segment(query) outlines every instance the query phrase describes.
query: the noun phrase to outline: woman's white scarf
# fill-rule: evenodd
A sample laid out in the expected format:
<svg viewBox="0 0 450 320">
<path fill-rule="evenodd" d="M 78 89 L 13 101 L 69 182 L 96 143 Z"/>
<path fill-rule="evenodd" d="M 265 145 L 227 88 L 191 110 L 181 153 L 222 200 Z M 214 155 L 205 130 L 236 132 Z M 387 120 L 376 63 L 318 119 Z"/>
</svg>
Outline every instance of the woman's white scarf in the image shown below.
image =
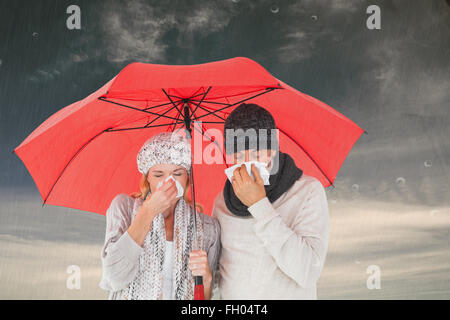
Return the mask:
<svg viewBox="0 0 450 320">
<path fill-rule="evenodd" d="M 166 234 L 165 233 L 164 218 L 162 213 L 154 217 L 152 224 L 152 228 L 145 238 L 143 245 L 144 250 L 139 257 L 139 270 L 134 280 L 124 290 L 123 298 L 131 300 L 153 300 L 162 299 L 163 277 L 163 271 L 164 259 L 169 258 L 173 258 L 172 283 L 172 298 L 176 300 L 192 300 L 194 296 L 194 284 L 193 277 L 188 265 L 189 255 L 193 249 L 194 241 L 193 237 L 194 225 L 193 209 L 186 202 L 182 196 L 177 203 L 174 214 L 174 229 L 173 238 L 174 244 L 173 257 L 165 257 Z M 203 249 L 203 227 L 197 212 L 197 224 L 198 244 L 200 249 Z M 135 202 L 131 219 L 135 219 L 134 218 L 143 203 L 143 199 L 137 198 Z"/>
</svg>

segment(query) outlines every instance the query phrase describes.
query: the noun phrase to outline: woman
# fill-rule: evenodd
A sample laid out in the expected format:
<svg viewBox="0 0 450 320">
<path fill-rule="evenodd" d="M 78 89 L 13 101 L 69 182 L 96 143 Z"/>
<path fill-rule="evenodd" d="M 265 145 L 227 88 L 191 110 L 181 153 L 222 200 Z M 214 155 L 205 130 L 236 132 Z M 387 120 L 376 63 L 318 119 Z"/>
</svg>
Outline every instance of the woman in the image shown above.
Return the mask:
<svg viewBox="0 0 450 320">
<path fill-rule="evenodd" d="M 217 264 L 220 246 L 220 228 L 217 220 L 197 211 L 197 228 L 199 250 L 193 250 L 193 237 L 194 221 L 191 203 L 187 198 L 191 165 L 191 153 L 190 146 L 182 136 L 173 133 L 165 132 L 149 138 L 141 148 L 137 156 L 138 171 L 142 174 L 140 191 L 129 196 L 123 193 L 114 197 L 106 214 L 107 219 L 105 241 L 102 251 L 103 276 L 99 287 L 110 292 L 108 299 L 167 299 L 186 300 L 193 299 L 194 276 L 203 276 L 205 299 L 210 299 L 214 280 L 214 275 Z M 198 211 L 203 211 L 200 205 Z"/>
</svg>

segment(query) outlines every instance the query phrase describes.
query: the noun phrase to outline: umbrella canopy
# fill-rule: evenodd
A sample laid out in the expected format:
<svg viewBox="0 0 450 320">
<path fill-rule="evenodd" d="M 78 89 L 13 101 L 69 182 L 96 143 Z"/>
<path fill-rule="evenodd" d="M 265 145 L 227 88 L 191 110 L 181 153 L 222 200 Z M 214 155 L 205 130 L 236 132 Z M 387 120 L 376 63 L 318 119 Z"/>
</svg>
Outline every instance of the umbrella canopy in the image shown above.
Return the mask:
<svg viewBox="0 0 450 320">
<path fill-rule="evenodd" d="M 257 103 L 273 114 L 279 133 L 280 150 L 289 153 L 305 174 L 314 176 L 326 187 L 332 185 L 341 166 L 354 144 L 364 131 L 352 121 L 326 104 L 295 89 L 274 77 L 259 64 L 247 58 L 239 57 L 225 60 L 195 65 L 165 65 L 138 63 L 130 63 L 121 72 L 102 87 L 87 97 L 61 109 L 46 120 L 27 137 L 14 151 L 23 162 L 36 184 L 44 203 L 98 213 L 104 215 L 112 199 L 119 193 L 130 193 L 138 191 L 140 175 L 137 169 L 136 156 L 141 146 L 149 137 L 162 131 L 178 131 L 183 135 L 185 123 L 192 124 L 192 148 L 194 155 L 194 173 L 196 201 L 204 206 L 206 214 L 210 214 L 215 197 L 223 188 L 226 177 L 223 171 L 227 166 L 223 160 L 223 153 L 216 150 L 223 148 L 222 134 L 224 121 L 230 112 L 242 102 Z"/>
</svg>

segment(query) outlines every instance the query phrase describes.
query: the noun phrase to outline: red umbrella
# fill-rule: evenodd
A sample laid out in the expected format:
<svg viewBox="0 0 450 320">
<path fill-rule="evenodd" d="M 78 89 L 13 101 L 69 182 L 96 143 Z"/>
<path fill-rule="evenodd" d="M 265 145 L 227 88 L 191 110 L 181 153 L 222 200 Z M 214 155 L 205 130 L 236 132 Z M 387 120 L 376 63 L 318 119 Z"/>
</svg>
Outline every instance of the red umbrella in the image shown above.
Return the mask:
<svg viewBox="0 0 450 320">
<path fill-rule="evenodd" d="M 22 161 L 33 178 L 45 204 L 74 208 L 104 215 L 112 200 L 118 193 L 132 193 L 138 190 L 140 175 L 137 169 L 136 156 L 141 146 L 149 137 L 162 131 L 191 129 L 193 134 L 195 193 L 196 200 L 205 206 L 205 213 L 211 214 L 214 199 L 224 186 L 226 164 L 196 163 L 199 155 L 209 154 L 219 159 L 224 156 L 210 151 L 224 144 L 219 134 L 223 129 L 223 123 L 229 113 L 243 101 L 259 104 L 273 114 L 279 131 L 280 150 L 289 153 L 305 174 L 314 176 L 326 187 L 332 185 L 341 166 L 354 144 L 364 131 L 352 121 L 326 104 L 291 87 L 273 76 L 257 63 L 247 58 L 238 57 L 230 59 L 197 65 L 165 65 L 138 63 L 130 63 L 115 77 L 91 95 L 56 112 L 31 133 L 14 151 Z"/>
<path fill-rule="evenodd" d="M 183 125 L 183 99 L 187 102 L 191 116 L 193 110 L 198 121 L 202 121 L 202 129 L 214 133 L 211 129 L 222 131 L 224 119 L 240 102 L 247 101 L 261 105 L 272 113 L 280 132 L 280 150 L 289 153 L 304 173 L 315 177 L 321 181 L 324 187 L 332 185 L 341 166 L 354 144 L 364 131 L 352 121 L 326 104 L 295 89 L 274 77 L 261 66 L 248 58 L 239 57 L 205 64 L 178 66 L 137 63 L 130 63 L 115 77 L 95 92 L 83 99 L 63 108 L 51 116 L 30 134 L 14 151 L 23 162 L 36 184 L 44 203 L 78 209 L 104 215 L 114 196 L 121 192 L 130 193 L 137 191 L 140 177 L 136 163 L 136 156 L 143 143 L 151 136 L 162 131 L 179 130 Z M 197 201 L 204 205 L 206 213 L 210 215 L 215 195 L 222 189 L 225 178 L 224 171 L 226 164 L 194 164 Z M 201 148 L 198 144 L 193 149 L 209 153 L 211 149 L 209 140 L 204 137 Z"/>
</svg>

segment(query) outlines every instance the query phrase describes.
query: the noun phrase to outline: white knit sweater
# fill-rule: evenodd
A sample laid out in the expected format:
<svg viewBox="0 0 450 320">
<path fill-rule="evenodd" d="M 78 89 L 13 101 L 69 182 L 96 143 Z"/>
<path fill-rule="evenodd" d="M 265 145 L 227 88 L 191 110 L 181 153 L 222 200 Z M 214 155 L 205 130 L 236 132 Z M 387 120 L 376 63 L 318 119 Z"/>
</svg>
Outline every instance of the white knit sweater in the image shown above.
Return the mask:
<svg viewBox="0 0 450 320">
<path fill-rule="evenodd" d="M 329 213 L 325 190 L 321 183 L 314 177 L 303 174 L 288 191 L 272 204 L 266 197 L 248 208 L 251 214 L 249 218 L 238 217 L 231 214 L 225 204 L 222 192 L 216 197 L 212 216 L 218 218 L 221 228 L 221 255 L 219 261 L 219 290 L 221 299 L 317 299 L 316 284 L 324 264 L 328 246 L 329 228 Z"/>
</svg>

